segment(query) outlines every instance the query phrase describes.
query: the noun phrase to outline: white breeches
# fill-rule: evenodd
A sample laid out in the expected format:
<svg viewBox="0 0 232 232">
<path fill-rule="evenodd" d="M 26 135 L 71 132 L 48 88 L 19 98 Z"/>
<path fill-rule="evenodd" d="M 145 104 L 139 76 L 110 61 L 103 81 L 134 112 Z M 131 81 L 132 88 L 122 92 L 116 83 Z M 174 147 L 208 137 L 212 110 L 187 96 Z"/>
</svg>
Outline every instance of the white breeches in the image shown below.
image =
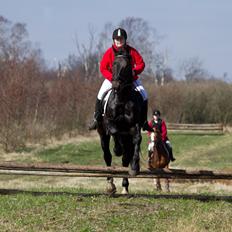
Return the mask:
<svg viewBox="0 0 232 232">
<path fill-rule="evenodd" d="M 102 100 L 102 98 L 105 92 L 111 88 L 112 87 L 112 83 L 109 80 L 105 79 L 98 93 L 97 98 L 100 100 Z M 133 83 L 135 87 L 135 90 L 139 92 L 143 98 L 144 101 L 148 99 L 147 93 L 143 86 L 142 85 L 140 80 L 135 80 Z"/>
</svg>

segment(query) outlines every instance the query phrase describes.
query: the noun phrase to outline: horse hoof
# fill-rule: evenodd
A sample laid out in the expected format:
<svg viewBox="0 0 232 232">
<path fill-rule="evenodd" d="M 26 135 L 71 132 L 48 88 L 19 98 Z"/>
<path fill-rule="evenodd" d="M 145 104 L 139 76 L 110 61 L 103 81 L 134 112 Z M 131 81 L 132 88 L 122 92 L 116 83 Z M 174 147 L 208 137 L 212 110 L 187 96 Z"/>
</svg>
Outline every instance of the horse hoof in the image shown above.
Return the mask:
<svg viewBox="0 0 232 232">
<path fill-rule="evenodd" d="M 106 194 L 111 196 L 115 194 L 117 192 L 116 189 L 112 189 L 112 190 L 107 189 L 106 192 Z"/>
<path fill-rule="evenodd" d="M 112 184 L 106 188 L 106 193 L 109 195 L 113 195 L 117 192 L 116 187 L 114 184 Z"/>
<path fill-rule="evenodd" d="M 126 195 L 130 194 L 129 193 L 128 190 L 125 189 L 127 188 L 123 188 L 123 189 L 121 193 L 121 194 Z"/>
<path fill-rule="evenodd" d="M 160 188 L 156 188 L 157 193 L 158 192 L 162 192 L 162 189 Z"/>
<path fill-rule="evenodd" d="M 110 196 L 114 196 L 115 195 L 117 191 L 115 190 L 116 191 L 108 192 L 107 191 L 107 195 Z"/>
<path fill-rule="evenodd" d="M 139 170 L 129 170 L 129 175 L 131 176 L 135 176 L 139 174 Z"/>
</svg>

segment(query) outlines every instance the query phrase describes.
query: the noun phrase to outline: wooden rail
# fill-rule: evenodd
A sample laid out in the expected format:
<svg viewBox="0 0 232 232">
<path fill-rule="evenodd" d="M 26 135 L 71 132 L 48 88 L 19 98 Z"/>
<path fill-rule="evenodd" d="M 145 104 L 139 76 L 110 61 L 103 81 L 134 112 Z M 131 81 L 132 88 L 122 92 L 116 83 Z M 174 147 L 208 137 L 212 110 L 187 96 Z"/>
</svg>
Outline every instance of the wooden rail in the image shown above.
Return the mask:
<svg viewBox="0 0 232 232">
<path fill-rule="evenodd" d="M 174 132 L 176 132 L 184 134 L 223 134 L 223 124 L 219 123 L 211 124 L 187 124 L 171 123 L 167 123 L 167 127 L 169 131 Z"/>
<path fill-rule="evenodd" d="M 55 176 L 78 177 L 114 177 L 145 178 L 154 178 L 159 177 L 159 178 L 182 179 L 189 179 L 220 180 L 232 180 L 232 172 L 221 172 L 205 170 L 193 171 L 194 170 L 189 171 L 181 169 L 172 169 L 168 170 L 162 169 L 157 169 L 152 171 L 146 170 L 141 170 L 140 174 L 136 176 L 129 176 L 127 168 L 111 167 L 89 166 L 85 166 L 62 164 L 63 165 L 57 164 L 46 164 L 42 163 L 38 164 L 20 164 L 12 163 L 6 162 L 8 163 L 0 163 L 0 174 L 7 175 L 26 175 L 49 176 Z"/>
</svg>

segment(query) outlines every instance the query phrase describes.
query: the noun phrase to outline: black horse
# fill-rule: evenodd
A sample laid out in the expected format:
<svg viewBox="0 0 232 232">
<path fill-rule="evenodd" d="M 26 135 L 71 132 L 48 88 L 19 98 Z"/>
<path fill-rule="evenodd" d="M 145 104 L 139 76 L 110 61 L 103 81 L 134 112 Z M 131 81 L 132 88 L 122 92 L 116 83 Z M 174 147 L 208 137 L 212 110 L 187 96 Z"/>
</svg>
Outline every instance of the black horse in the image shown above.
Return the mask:
<svg viewBox="0 0 232 232">
<path fill-rule="evenodd" d="M 141 134 L 142 114 L 142 102 L 143 100 L 139 93 L 134 89 L 132 71 L 130 56 L 126 53 L 122 54 L 115 54 L 115 58 L 112 69 L 113 73 L 112 88 L 106 104 L 102 123 L 98 127 L 98 131 L 101 141 L 101 145 L 104 155 L 104 159 L 107 166 L 111 166 L 112 160 L 112 155 L 110 149 L 110 138 L 113 137 L 114 143 L 114 152 L 116 156 L 122 156 L 122 167 L 130 167 L 129 172 L 130 175 L 134 176 L 138 174 L 140 170 L 139 159 L 140 161 L 140 146 L 142 139 Z M 113 182 L 113 178 L 107 178 L 109 185 L 107 192 L 112 193 L 116 192 L 116 188 Z M 123 193 L 128 193 L 128 189 L 129 183 L 128 178 L 123 178 L 122 187 L 123 185 Z"/>
</svg>

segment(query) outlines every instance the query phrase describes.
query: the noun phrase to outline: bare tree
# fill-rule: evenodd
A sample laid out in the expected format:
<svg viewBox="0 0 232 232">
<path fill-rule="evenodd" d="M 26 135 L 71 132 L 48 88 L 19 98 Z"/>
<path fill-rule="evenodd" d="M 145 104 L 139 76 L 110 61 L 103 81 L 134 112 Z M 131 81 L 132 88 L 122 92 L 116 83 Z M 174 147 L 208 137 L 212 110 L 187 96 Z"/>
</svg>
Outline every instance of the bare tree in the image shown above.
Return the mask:
<svg viewBox="0 0 232 232">
<path fill-rule="evenodd" d="M 8 20 L 1 16 L 0 19 L 0 31 L 2 32 L 0 35 L 0 87 L 0 111 L 2 112 L 0 115 L 0 143 L 4 146 L 5 150 L 9 150 L 18 146 L 23 146 L 27 135 L 29 127 L 28 126 L 35 114 L 34 110 L 36 103 L 36 97 L 38 96 L 38 92 L 34 90 L 34 85 L 38 79 L 37 78 L 40 74 L 41 63 L 40 55 L 40 51 L 32 48 L 29 40 L 28 39 L 28 35 L 25 24 L 17 23 L 13 24 Z"/>
<path fill-rule="evenodd" d="M 155 71 L 155 83 L 162 86 L 163 85 L 173 80 L 174 79 L 173 76 L 172 70 L 168 65 L 168 52 L 166 51 L 164 52 L 159 52 L 155 54 L 154 73 Z"/>
<path fill-rule="evenodd" d="M 154 65 L 156 61 L 156 49 L 162 37 L 157 35 L 156 29 L 152 28 L 149 24 L 148 22 L 141 18 L 129 17 L 126 18 L 119 23 L 119 26 L 125 28 L 128 34 L 128 43 L 135 47 L 135 48 L 139 50 L 139 51 L 143 57 L 146 63 L 146 68 L 145 73 L 150 74 L 154 73 Z"/>
<path fill-rule="evenodd" d="M 83 44 L 80 45 L 80 44 L 77 37 L 76 38 L 76 46 L 78 54 L 78 59 L 83 67 L 83 69 L 85 73 L 85 77 L 87 80 L 92 78 L 95 77 L 98 72 L 99 67 L 98 60 L 98 55 L 96 51 L 95 34 L 93 27 L 89 27 L 89 41 L 87 45 Z"/>
<path fill-rule="evenodd" d="M 203 62 L 197 57 L 193 57 L 184 61 L 180 67 L 180 71 L 184 77 L 186 81 L 197 81 L 205 79 L 209 76 L 207 72 L 203 67 Z"/>
<path fill-rule="evenodd" d="M 113 31 L 115 28 L 112 23 L 109 22 L 105 24 L 104 27 L 103 31 L 101 32 L 99 36 L 99 40 L 97 45 L 98 55 L 99 53 L 99 58 L 101 58 L 104 53 L 112 44 L 112 35 Z"/>
</svg>

